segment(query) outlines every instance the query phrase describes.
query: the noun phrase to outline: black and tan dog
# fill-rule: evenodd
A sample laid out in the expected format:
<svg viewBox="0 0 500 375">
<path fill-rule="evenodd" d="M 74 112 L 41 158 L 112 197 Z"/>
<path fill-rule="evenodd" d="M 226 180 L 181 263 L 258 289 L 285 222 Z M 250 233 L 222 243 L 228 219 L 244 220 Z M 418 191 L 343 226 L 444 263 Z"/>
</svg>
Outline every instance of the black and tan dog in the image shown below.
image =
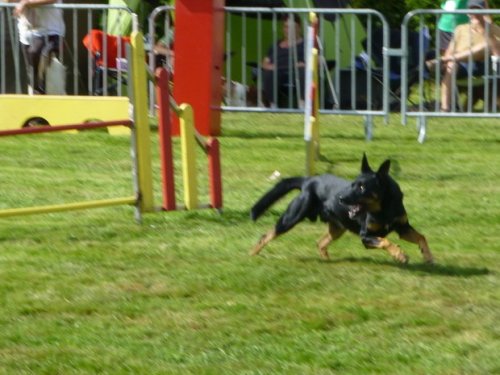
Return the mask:
<svg viewBox="0 0 500 375">
<path fill-rule="evenodd" d="M 329 174 L 311 177 L 297 177 L 284 179 L 262 197 L 251 209 L 251 219 L 256 220 L 273 204 L 292 190 L 299 189 L 300 195 L 293 199 L 272 230 L 266 233 L 252 249 L 251 254 L 256 255 L 273 239 L 286 232 L 306 218 L 315 221 L 318 217 L 329 226 L 328 232 L 319 240 L 318 245 L 321 258 L 329 259 L 327 248 L 332 241 L 337 239 L 347 230 L 359 235 L 365 247 L 385 249 L 397 262 L 408 263 L 408 258 L 397 245 L 385 238 L 391 231 L 396 231 L 402 239 L 417 244 L 420 248 L 425 262 L 432 263 L 433 258 L 425 238 L 410 225 L 403 204 L 403 195 L 398 184 L 389 176 L 390 160 L 384 161 L 375 173 L 370 167 L 366 155 L 363 155 L 360 175 L 351 182 Z"/>
</svg>

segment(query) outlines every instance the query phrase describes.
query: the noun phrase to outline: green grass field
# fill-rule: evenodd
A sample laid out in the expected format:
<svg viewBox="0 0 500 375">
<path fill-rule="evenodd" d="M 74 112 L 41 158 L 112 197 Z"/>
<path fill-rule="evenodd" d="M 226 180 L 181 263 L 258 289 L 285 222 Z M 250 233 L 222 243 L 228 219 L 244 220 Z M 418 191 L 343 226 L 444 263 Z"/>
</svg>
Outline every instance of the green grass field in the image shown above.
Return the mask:
<svg viewBox="0 0 500 375">
<path fill-rule="evenodd" d="M 131 206 L 0 219 L 0 374 L 468 374 L 500 374 L 500 174 L 500 120 L 457 119 L 430 120 L 427 143 L 418 144 L 414 121 L 403 128 L 395 115 L 387 126 L 377 119 L 372 142 L 365 141 L 360 117 L 324 116 L 321 121 L 321 157 L 316 170 L 353 178 L 358 174 L 362 153 L 366 151 L 373 168 L 389 157 L 392 161 L 392 174 L 401 185 L 411 223 L 427 237 L 437 263 L 434 267 L 424 266 L 417 247 L 390 236 L 410 257 L 410 265 L 399 266 L 382 250 L 365 250 L 357 237 L 349 233 L 330 246 L 331 261 L 320 261 L 314 242 L 325 232 L 325 224 L 305 222 L 267 246 L 260 257 L 248 257 L 248 251 L 261 235 L 272 226 L 289 199 L 278 204 L 255 224 L 249 220 L 249 207 L 275 182 L 269 178 L 276 170 L 283 176 L 302 175 L 305 169 L 302 116 L 251 114 L 224 114 L 221 142 L 225 207 L 222 214 L 209 209 L 145 214 L 142 225 L 135 223 Z M 0 172 L 1 208 L 129 196 L 132 192 L 128 139 L 89 130 L 80 134 L 56 134 L 1 138 Z M 155 198 L 160 205 L 157 142 L 154 138 Z M 200 180 L 201 203 L 208 202 L 205 175 Z M 179 159 L 175 159 L 179 202 L 182 196 Z M 199 152 L 199 172 L 205 173 L 205 162 Z"/>
</svg>

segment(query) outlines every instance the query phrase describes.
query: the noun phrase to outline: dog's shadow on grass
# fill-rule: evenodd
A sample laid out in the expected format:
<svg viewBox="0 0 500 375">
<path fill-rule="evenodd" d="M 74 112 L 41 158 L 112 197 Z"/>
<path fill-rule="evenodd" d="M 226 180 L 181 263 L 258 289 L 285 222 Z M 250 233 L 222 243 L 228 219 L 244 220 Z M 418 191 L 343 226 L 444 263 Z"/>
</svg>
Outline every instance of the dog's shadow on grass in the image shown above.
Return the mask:
<svg viewBox="0 0 500 375">
<path fill-rule="evenodd" d="M 421 263 L 400 264 L 392 261 L 383 261 L 365 257 L 356 258 L 354 257 L 347 257 L 335 259 L 325 260 L 309 257 L 300 259 L 306 262 L 315 261 L 324 264 L 356 263 L 360 263 L 394 267 L 403 270 L 407 270 L 412 272 L 416 272 L 442 276 L 463 277 L 482 276 L 491 274 L 491 271 L 487 268 L 467 267 L 445 264 L 436 264 L 432 265 Z"/>
</svg>

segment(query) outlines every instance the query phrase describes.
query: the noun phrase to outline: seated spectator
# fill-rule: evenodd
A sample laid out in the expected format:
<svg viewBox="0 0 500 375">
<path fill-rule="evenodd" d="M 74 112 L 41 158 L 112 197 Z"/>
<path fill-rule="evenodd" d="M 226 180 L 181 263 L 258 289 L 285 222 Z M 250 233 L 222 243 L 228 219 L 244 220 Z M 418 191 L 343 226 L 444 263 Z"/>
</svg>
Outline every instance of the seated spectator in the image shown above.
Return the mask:
<svg viewBox="0 0 500 375">
<path fill-rule="evenodd" d="M 155 67 L 165 67 L 172 75 L 174 71 L 174 61 L 175 55 L 172 41 L 171 43 L 167 42 L 166 38 L 163 37 L 154 45 L 153 50 L 155 57 Z"/>
<path fill-rule="evenodd" d="M 491 18 L 487 16 L 478 14 L 469 14 L 470 22 L 466 24 L 460 25 L 455 29 L 452 41 L 443 56 L 438 59 L 431 60 L 426 62 L 428 68 L 432 70 L 439 61 L 444 71 L 444 75 L 441 84 L 441 111 L 448 112 L 451 110 L 451 97 L 453 92 L 452 79 L 455 74 L 457 78 L 466 77 L 470 68 L 473 76 L 484 74 L 484 67 L 485 51 L 487 47 L 491 55 L 496 56 L 500 56 L 500 27 L 492 23 Z M 469 0 L 468 9 L 485 9 L 486 5 L 484 0 Z M 469 65 L 472 58 L 472 66 Z"/>
<path fill-rule="evenodd" d="M 174 60 L 175 56 L 174 51 L 174 25 L 172 17 L 168 12 L 167 27 L 165 31 L 165 35 L 158 40 L 153 47 L 153 51 L 155 55 L 155 67 L 165 67 L 172 75 L 174 72 Z"/>
<path fill-rule="evenodd" d="M 304 50 L 304 41 L 302 37 L 302 31 L 300 19 L 297 15 L 285 14 L 283 21 L 283 38 L 274 45 L 270 47 L 267 54 L 262 63 L 263 75 L 263 97 L 265 106 L 276 107 L 278 103 L 276 102 L 281 94 L 288 95 L 289 86 L 293 86 L 292 91 L 299 94 L 299 107 L 303 107 L 304 89 L 304 71 L 305 67 Z M 298 88 L 296 85 L 296 80 L 298 80 Z"/>
</svg>

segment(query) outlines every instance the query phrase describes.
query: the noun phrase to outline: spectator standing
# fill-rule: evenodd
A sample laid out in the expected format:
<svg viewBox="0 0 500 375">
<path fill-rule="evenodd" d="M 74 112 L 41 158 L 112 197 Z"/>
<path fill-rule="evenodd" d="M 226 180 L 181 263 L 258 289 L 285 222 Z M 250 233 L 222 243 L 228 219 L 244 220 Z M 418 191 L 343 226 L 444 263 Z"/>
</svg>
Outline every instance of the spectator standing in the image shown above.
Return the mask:
<svg viewBox="0 0 500 375">
<path fill-rule="evenodd" d="M 13 14 L 18 20 L 19 39 L 25 60 L 27 69 L 28 82 L 28 92 L 31 94 L 45 94 L 45 87 L 44 70 L 46 66 L 42 57 L 46 58 L 45 62 L 50 63 L 50 58 L 52 54 L 60 55 L 62 48 L 62 44 L 65 33 L 65 26 L 61 9 L 50 7 L 44 7 L 44 5 L 62 3 L 62 0 L 5 0 L 8 2 L 17 4 L 14 10 Z"/>
<path fill-rule="evenodd" d="M 440 51 L 442 55 L 445 52 L 452 38 L 455 28 L 459 25 L 467 23 L 470 20 L 466 14 L 455 14 L 447 13 L 442 15 L 439 19 L 438 24 L 438 28 L 440 32 Z M 461 9 L 467 9 L 467 4 L 468 0 L 444 0 L 441 4 L 441 9 L 449 11 L 453 11 Z"/>
<path fill-rule="evenodd" d="M 263 93 L 265 104 L 271 107 L 276 107 L 278 103 L 275 102 L 280 92 L 287 94 L 288 86 L 294 86 L 294 92 L 298 92 L 299 96 L 299 107 L 303 107 L 305 67 L 304 48 L 304 41 L 302 35 L 302 29 L 300 19 L 298 15 L 286 14 L 283 19 L 283 38 L 274 45 L 270 47 L 267 54 L 262 63 L 263 75 Z M 296 82 L 298 80 L 298 88 Z"/>
</svg>

